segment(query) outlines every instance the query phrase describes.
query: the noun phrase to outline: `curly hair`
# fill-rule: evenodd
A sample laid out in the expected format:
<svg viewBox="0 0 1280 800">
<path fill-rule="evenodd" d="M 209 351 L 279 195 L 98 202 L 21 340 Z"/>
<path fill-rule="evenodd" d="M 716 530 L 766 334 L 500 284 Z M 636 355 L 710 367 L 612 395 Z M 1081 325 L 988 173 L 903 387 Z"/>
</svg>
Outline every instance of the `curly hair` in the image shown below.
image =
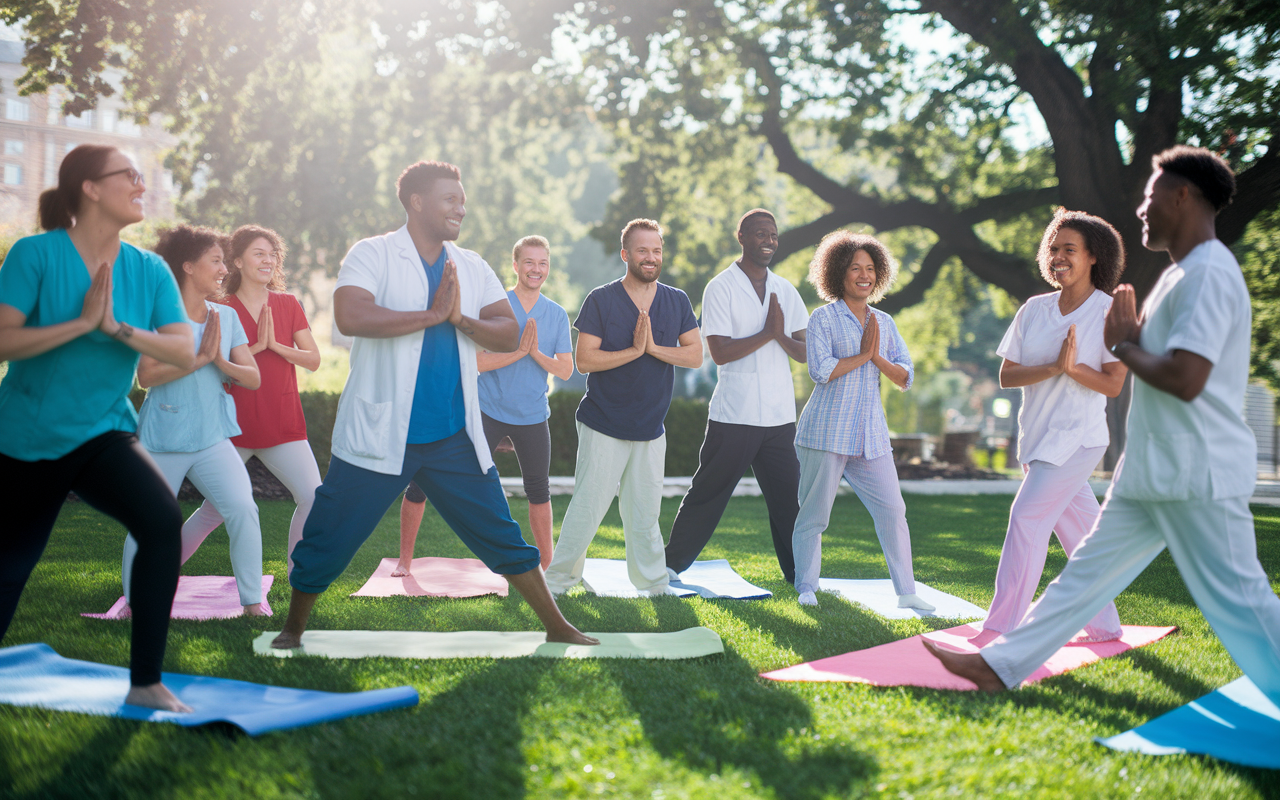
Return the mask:
<svg viewBox="0 0 1280 800">
<path fill-rule="evenodd" d="M 183 268 L 184 263 L 196 263 L 211 249 L 216 246 L 221 248 L 225 256 L 227 249 L 227 241 L 225 235 L 211 228 L 181 224 L 174 227 L 160 230 L 154 252 L 163 258 L 173 273 L 180 288 L 184 286 L 188 277 Z"/>
<path fill-rule="evenodd" d="M 267 286 L 269 291 L 283 292 L 287 290 L 286 277 L 283 267 L 287 248 L 281 236 L 273 230 L 262 226 L 250 224 L 241 226 L 230 237 L 226 255 L 228 274 L 222 283 L 222 296 L 231 297 L 241 285 L 243 274 L 234 261 L 241 258 L 252 243 L 261 238 L 267 239 L 276 253 L 276 263 Z"/>
<path fill-rule="evenodd" d="M 898 264 L 883 243 L 873 236 L 838 230 L 826 235 L 821 241 L 810 264 L 808 279 L 822 298 L 830 302 L 843 298 L 846 272 L 856 253 L 861 250 L 871 258 L 876 272 L 876 279 L 868 302 L 874 303 L 882 299 L 897 277 Z"/>
<path fill-rule="evenodd" d="M 1152 156 L 1152 169 L 1179 176 L 1198 188 L 1207 202 L 1218 212 L 1229 205 L 1236 191 L 1235 175 L 1224 159 L 1210 150 L 1182 145 L 1177 145 Z"/>
<path fill-rule="evenodd" d="M 1118 284 L 1126 265 L 1126 251 L 1120 235 L 1110 223 L 1098 217 L 1079 211 L 1071 211 L 1060 207 L 1045 230 L 1037 254 L 1037 262 L 1043 279 L 1056 289 L 1062 288 L 1054 278 L 1050 264 L 1051 260 L 1050 247 L 1061 228 L 1068 228 L 1080 233 L 1090 254 L 1096 259 L 1091 271 L 1091 282 L 1093 286 L 1110 295 Z"/>
</svg>

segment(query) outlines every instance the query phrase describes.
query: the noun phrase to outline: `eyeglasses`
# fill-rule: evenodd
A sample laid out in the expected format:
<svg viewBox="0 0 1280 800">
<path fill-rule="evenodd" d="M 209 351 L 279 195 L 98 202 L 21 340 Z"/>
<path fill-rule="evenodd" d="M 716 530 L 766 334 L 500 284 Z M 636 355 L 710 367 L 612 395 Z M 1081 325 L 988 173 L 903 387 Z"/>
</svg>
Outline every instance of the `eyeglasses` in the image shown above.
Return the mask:
<svg viewBox="0 0 1280 800">
<path fill-rule="evenodd" d="M 125 174 L 132 185 L 137 185 L 144 182 L 142 173 L 131 167 L 110 172 L 100 176 L 94 180 L 101 180 L 121 174 Z"/>
</svg>

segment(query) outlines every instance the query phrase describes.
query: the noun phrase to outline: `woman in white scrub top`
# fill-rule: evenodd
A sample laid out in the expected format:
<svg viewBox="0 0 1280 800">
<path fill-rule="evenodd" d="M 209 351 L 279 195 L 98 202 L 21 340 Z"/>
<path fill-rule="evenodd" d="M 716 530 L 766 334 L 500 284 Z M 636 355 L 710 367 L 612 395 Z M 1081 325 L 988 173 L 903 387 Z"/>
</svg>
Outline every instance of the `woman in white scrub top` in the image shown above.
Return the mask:
<svg viewBox="0 0 1280 800">
<path fill-rule="evenodd" d="M 1050 535 L 1055 532 L 1068 558 L 1091 529 L 1101 507 L 1087 481 L 1108 447 L 1109 435 L 1105 414 L 1107 398 L 1119 395 L 1127 370 L 1104 346 L 1103 329 L 1112 294 L 1125 265 L 1125 250 L 1119 235 L 1108 222 L 1088 214 L 1059 209 L 1043 235 L 1037 258 L 1043 278 L 1058 291 L 1033 297 L 1020 309 L 996 352 L 1003 358 L 999 379 L 1003 388 L 1023 387 L 1023 402 L 1019 417 L 1018 457 L 1026 476 L 1013 504 L 996 578 L 995 593 L 981 637 L 985 641 L 1017 627 L 1030 605 L 1043 571 Z M 1105 641 L 1119 638 L 1122 632 L 1114 603 L 1107 605 L 1084 629 L 1089 641 Z"/>
</svg>

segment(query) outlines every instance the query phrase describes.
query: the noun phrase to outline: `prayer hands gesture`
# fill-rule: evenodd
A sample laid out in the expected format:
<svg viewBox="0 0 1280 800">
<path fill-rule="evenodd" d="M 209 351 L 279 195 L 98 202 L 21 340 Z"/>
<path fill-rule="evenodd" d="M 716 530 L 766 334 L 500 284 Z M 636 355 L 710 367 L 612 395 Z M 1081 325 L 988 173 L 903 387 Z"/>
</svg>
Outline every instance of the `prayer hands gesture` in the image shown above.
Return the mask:
<svg viewBox="0 0 1280 800">
<path fill-rule="evenodd" d="M 526 322 L 517 351 L 526 355 L 538 350 L 538 341 L 536 320 L 530 317 Z"/>
<path fill-rule="evenodd" d="M 1076 326 L 1072 323 L 1061 346 L 1056 365 L 1057 373 L 1072 376 L 1077 362 L 1077 349 Z"/>
<path fill-rule="evenodd" d="M 650 347 L 653 343 L 649 316 L 646 311 L 641 311 L 637 320 L 633 336 L 633 347 L 643 353 L 648 352 Z"/>
<path fill-rule="evenodd" d="M 264 304 L 259 316 L 256 346 L 254 352 L 259 352 L 264 349 L 274 351 L 277 344 L 274 333 L 274 324 L 272 311 L 268 302 Z"/>
<path fill-rule="evenodd" d="M 462 318 L 459 287 L 456 267 L 452 260 L 447 260 L 445 266 L 441 281 L 437 289 L 430 309 L 437 314 L 439 318 L 437 324 L 446 321 L 456 326 L 460 323 Z"/>
<path fill-rule="evenodd" d="M 1115 289 L 1112 304 L 1107 314 L 1104 326 L 1104 342 L 1108 349 L 1123 341 L 1128 341 L 1139 345 L 1141 326 L 1136 307 L 1136 297 L 1132 285 L 1122 284 Z"/>
<path fill-rule="evenodd" d="M 776 294 L 771 294 L 764 327 L 765 332 L 774 340 L 786 339 L 788 335 L 785 330 L 785 318 Z"/>
<path fill-rule="evenodd" d="M 220 315 L 213 310 L 209 310 L 207 319 L 197 353 L 196 369 L 221 360 L 221 350 Z"/>
<path fill-rule="evenodd" d="M 880 333 L 877 319 L 874 313 L 868 310 L 868 316 L 861 342 L 861 355 L 866 357 L 868 360 L 872 360 L 879 355 Z"/>
<path fill-rule="evenodd" d="M 94 275 L 89 289 L 86 293 L 82 308 L 81 319 L 90 326 L 89 330 L 97 329 L 109 336 L 115 337 L 122 326 L 115 320 L 113 310 L 113 266 L 103 261 Z"/>
</svg>

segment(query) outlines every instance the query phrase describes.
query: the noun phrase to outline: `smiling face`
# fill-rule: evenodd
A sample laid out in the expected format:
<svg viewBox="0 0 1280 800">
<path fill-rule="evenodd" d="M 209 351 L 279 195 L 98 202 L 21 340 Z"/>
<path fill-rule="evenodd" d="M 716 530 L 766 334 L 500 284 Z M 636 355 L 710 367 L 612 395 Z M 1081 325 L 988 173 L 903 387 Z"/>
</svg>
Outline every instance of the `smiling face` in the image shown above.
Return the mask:
<svg viewBox="0 0 1280 800">
<path fill-rule="evenodd" d="M 747 220 L 738 236 L 738 241 L 742 245 L 744 258 L 757 266 L 766 267 L 770 264 L 778 246 L 778 234 L 776 222 L 768 217 L 761 215 Z"/>
<path fill-rule="evenodd" d="M 660 277 L 662 262 L 662 237 L 655 231 L 638 227 L 630 233 L 626 248 L 621 251 L 621 257 L 627 265 L 628 272 L 634 279 L 644 283 L 652 283 Z"/>
<path fill-rule="evenodd" d="M 450 178 L 438 178 L 431 182 L 428 188 L 421 194 L 416 193 L 410 196 L 409 213 L 427 234 L 440 241 L 454 241 L 458 238 L 463 220 L 466 215 L 466 194 L 460 181 Z"/>
<path fill-rule="evenodd" d="M 519 258 L 513 262 L 513 268 L 517 278 L 517 282 L 520 287 L 533 291 L 539 291 L 549 273 L 549 253 L 547 249 L 536 245 L 526 245 L 520 249 Z"/>
<path fill-rule="evenodd" d="M 1081 280 L 1091 282 L 1093 266 L 1098 261 L 1089 250 L 1084 236 L 1081 232 L 1063 225 L 1048 246 L 1049 273 L 1054 284 L 1065 290 L 1075 285 Z"/>
<path fill-rule="evenodd" d="M 874 291 L 877 275 L 875 264 L 870 254 L 864 250 L 857 250 L 845 272 L 843 288 L 843 299 L 861 302 L 866 302 Z"/>
<path fill-rule="evenodd" d="M 206 250 L 197 261 L 183 263 L 183 271 L 187 276 L 182 290 L 191 292 L 203 297 L 209 297 L 217 294 L 227 271 L 224 261 L 224 254 L 221 246 L 215 244 Z"/>
<path fill-rule="evenodd" d="M 83 182 L 84 202 L 94 202 L 103 214 L 123 226 L 142 221 L 145 217 L 142 198 L 147 188 L 134 162 L 121 152 L 115 151 L 109 157 L 101 172 L 102 177 Z M 135 175 L 139 179 L 134 183 Z"/>
<path fill-rule="evenodd" d="M 249 244 L 241 256 L 235 260 L 235 267 L 240 270 L 242 280 L 265 286 L 269 284 L 279 266 L 279 254 L 273 243 L 267 237 L 259 237 Z"/>
</svg>

